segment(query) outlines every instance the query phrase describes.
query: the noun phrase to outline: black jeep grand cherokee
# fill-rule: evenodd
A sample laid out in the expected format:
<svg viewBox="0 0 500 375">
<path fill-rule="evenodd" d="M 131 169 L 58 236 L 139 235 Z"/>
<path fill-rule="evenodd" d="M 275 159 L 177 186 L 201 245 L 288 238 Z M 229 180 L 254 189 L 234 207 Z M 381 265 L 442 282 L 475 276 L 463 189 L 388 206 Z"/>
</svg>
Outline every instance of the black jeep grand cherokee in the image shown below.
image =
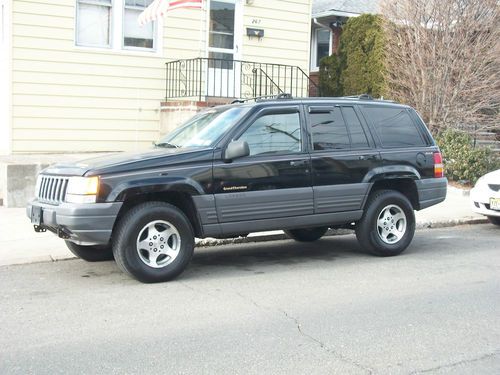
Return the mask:
<svg viewBox="0 0 500 375">
<path fill-rule="evenodd" d="M 372 100 L 364 96 L 359 98 L 278 99 L 216 107 L 199 114 L 160 141 L 152 150 L 137 154 L 122 153 L 83 161 L 75 164 L 60 164 L 47 168 L 39 175 L 35 199 L 27 206 L 27 214 L 38 231 L 50 230 L 65 240 L 70 250 L 82 259 L 96 261 L 114 258 L 121 269 L 143 282 L 166 281 L 178 276 L 187 266 L 193 254 L 194 238 L 236 236 L 258 231 L 283 229 L 292 238 L 299 241 L 313 241 L 322 237 L 329 227 L 354 227 L 361 247 L 375 255 L 390 256 L 399 254 L 410 244 L 415 230 L 414 210 L 423 209 L 445 200 L 447 182 L 444 177 L 440 152 L 422 120 L 412 108 L 386 101 Z"/>
</svg>

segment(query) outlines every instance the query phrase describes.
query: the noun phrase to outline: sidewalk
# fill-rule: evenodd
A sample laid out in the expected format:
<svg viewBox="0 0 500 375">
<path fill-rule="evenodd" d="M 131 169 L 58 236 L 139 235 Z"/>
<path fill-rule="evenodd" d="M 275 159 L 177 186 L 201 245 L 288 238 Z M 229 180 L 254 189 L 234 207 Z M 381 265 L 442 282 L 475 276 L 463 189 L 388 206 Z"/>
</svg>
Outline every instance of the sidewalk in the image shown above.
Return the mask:
<svg viewBox="0 0 500 375">
<path fill-rule="evenodd" d="M 25 214 L 25 208 L 8 208 L 0 207 L 0 266 L 5 265 L 47 261 L 55 261 L 74 257 L 66 247 L 64 241 L 58 238 L 53 233 L 36 233 Z M 417 228 L 440 227 L 471 223 L 481 223 L 486 222 L 486 218 L 480 215 L 474 214 L 469 207 L 469 198 L 462 190 L 449 186 L 447 199 L 441 204 L 416 212 Z M 253 233 L 247 238 L 221 240 L 205 239 L 198 242 L 198 246 L 211 246 L 219 244 L 242 242 L 254 242 L 284 238 L 284 234 L 280 231 Z"/>
</svg>

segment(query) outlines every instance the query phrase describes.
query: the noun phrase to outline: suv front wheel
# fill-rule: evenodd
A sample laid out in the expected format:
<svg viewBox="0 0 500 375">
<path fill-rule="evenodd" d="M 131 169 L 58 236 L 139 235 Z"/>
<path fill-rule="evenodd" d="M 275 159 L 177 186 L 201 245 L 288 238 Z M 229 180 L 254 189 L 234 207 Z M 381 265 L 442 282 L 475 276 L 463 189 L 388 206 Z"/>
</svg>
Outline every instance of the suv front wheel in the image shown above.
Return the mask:
<svg viewBox="0 0 500 375">
<path fill-rule="evenodd" d="M 363 217 L 357 224 L 356 229 L 356 235 L 359 242 L 363 249 L 377 256 L 392 256 L 397 255 L 404 251 L 410 243 L 414 235 L 415 229 L 415 218 L 413 208 L 410 202 L 404 195 L 399 192 L 391 190 L 379 190 L 372 194 L 367 203 Z"/>
<path fill-rule="evenodd" d="M 148 202 L 138 205 L 127 212 L 114 229 L 113 253 L 118 266 L 124 271 L 140 281 L 149 283 L 167 281 L 176 277 L 186 268 L 192 257 L 194 248 L 194 237 L 193 230 L 189 221 L 182 211 L 176 207 L 162 202 Z"/>
</svg>

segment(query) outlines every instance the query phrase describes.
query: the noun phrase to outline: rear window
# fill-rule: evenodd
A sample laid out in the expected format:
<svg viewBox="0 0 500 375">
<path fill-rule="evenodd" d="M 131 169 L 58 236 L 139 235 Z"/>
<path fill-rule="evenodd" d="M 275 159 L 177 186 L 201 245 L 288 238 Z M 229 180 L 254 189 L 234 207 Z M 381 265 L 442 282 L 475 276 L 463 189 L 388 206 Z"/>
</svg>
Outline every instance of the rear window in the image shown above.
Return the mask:
<svg viewBox="0 0 500 375">
<path fill-rule="evenodd" d="M 405 108 L 370 107 L 364 107 L 364 111 L 373 124 L 376 132 L 377 132 L 383 147 L 397 147 L 420 146 L 424 145 L 424 141 L 418 129 Z"/>
</svg>

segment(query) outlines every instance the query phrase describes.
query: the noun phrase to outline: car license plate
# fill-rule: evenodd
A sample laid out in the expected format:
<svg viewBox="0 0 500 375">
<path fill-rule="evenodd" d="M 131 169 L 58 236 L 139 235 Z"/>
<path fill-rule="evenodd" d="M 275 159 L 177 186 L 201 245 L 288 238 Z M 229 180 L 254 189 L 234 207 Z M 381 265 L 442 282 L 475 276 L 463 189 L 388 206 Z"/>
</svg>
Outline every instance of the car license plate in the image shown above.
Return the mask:
<svg viewBox="0 0 500 375">
<path fill-rule="evenodd" d="M 495 210 L 500 210 L 500 198 L 490 198 L 490 209 Z"/>
<path fill-rule="evenodd" d="M 42 223 L 42 208 L 38 206 L 32 206 L 31 217 L 31 223 L 35 225 L 41 225 Z"/>
</svg>

